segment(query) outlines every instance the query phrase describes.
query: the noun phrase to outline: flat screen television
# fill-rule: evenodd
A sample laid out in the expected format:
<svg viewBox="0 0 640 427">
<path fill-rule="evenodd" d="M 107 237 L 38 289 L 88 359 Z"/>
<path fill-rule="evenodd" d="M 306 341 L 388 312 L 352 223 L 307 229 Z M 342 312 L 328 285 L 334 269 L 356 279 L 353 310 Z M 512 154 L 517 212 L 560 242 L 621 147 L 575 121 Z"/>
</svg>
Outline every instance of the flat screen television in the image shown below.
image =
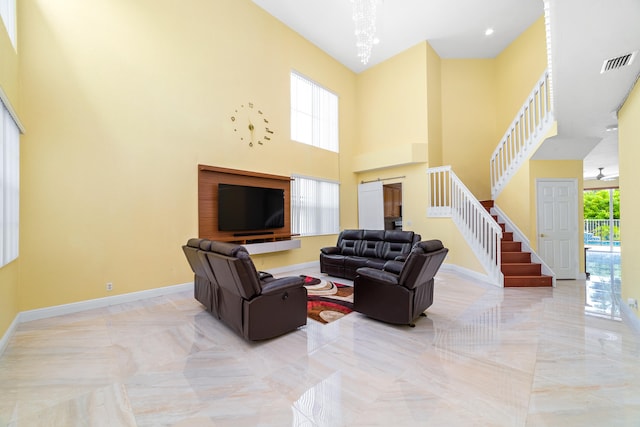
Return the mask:
<svg viewBox="0 0 640 427">
<path fill-rule="evenodd" d="M 279 228 L 284 227 L 284 189 L 268 188 L 219 183 L 218 188 L 218 231 L 234 231 L 238 232 Z"/>
</svg>

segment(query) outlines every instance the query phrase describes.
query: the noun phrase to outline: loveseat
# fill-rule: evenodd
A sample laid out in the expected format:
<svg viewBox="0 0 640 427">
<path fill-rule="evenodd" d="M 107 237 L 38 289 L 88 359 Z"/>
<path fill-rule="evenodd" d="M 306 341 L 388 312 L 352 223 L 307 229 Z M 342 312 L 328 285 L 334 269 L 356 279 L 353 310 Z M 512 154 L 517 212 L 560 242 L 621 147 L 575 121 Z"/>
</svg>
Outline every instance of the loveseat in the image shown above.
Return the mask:
<svg viewBox="0 0 640 427">
<path fill-rule="evenodd" d="M 433 303 L 434 287 L 434 277 L 445 259 L 448 252 L 440 240 L 431 240 L 416 243 L 404 263 L 390 261 L 382 270 L 364 267 L 358 270 L 354 283 L 354 310 L 369 317 L 389 323 L 414 326 L 414 319 L 418 318 Z"/>
<path fill-rule="evenodd" d="M 322 248 L 320 255 L 320 271 L 333 276 L 354 279 L 356 275 L 356 270 L 361 267 L 368 267 L 382 270 L 388 261 L 404 261 L 415 244 L 421 240 L 421 236 L 412 231 L 351 229 L 342 231 L 339 235 L 336 246 Z"/>
<path fill-rule="evenodd" d="M 249 340 L 261 340 L 271 338 L 286 333 L 306 324 L 307 314 L 307 291 L 302 277 L 294 276 L 275 278 L 269 273 L 257 271 L 247 251 L 243 246 L 227 243 L 194 238 L 189 239 L 183 250 L 194 273 L 194 296 L 210 312 L 237 333 Z"/>
</svg>

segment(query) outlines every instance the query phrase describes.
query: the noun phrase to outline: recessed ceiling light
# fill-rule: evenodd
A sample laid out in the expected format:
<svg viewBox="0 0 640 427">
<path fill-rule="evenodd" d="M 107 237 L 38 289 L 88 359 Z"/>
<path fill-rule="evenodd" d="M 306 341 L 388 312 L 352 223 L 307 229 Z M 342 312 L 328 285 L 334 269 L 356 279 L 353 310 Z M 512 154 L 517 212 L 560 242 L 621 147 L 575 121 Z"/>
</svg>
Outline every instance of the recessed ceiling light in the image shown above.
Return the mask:
<svg viewBox="0 0 640 427">
<path fill-rule="evenodd" d="M 617 131 L 618 130 L 618 126 L 616 125 L 610 125 L 606 127 L 606 131 L 609 132 Z"/>
<path fill-rule="evenodd" d="M 485 36 L 489 36 L 493 34 L 494 33 L 494 29 L 492 28 L 487 28 L 485 31 Z"/>
</svg>

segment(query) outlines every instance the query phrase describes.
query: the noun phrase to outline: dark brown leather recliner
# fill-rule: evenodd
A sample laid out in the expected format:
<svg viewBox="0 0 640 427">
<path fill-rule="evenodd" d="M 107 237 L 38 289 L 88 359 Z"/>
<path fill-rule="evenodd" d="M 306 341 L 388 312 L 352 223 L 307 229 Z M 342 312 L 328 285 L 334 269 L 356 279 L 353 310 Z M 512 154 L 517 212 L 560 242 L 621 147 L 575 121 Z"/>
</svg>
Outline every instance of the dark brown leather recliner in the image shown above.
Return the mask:
<svg viewBox="0 0 640 427">
<path fill-rule="evenodd" d="M 191 249 L 197 243 L 192 239 L 183 248 L 195 275 L 194 281 L 199 282 L 200 286 L 195 286 L 195 297 L 206 306 L 209 299 L 205 290 L 205 281 L 201 279 L 203 273 L 209 279 L 211 294 L 211 312 L 237 333 L 249 340 L 261 340 L 271 338 L 286 333 L 306 324 L 307 306 L 307 294 L 303 278 L 298 276 L 275 278 L 270 274 L 257 271 L 247 251 L 243 246 L 215 241 L 199 241 L 199 251 L 195 258 Z M 194 259 L 205 263 L 199 273 L 192 263 Z"/>
<path fill-rule="evenodd" d="M 214 311 L 217 305 L 216 296 L 214 289 L 213 283 L 215 279 L 209 265 L 208 261 L 204 255 L 204 251 L 210 251 L 211 241 L 206 239 L 193 238 L 188 240 L 187 244 L 182 247 L 189 264 L 194 274 L 194 295 L 195 299 L 205 306 L 208 311 L 218 317 L 218 313 Z"/>
<path fill-rule="evenodd" d="M 414 320 L 422 314 L 433 302 L 434 277 L 442 264 L 448 252 L 440 240 L 430 240 L 416 243 L 404 263 L 393 261 L 389 261 L 382 270 L 368 267 L 359 268 L 354 282 L 354 310 L 372 318 L 389 323 L 414 326 Z"/>
</svg>

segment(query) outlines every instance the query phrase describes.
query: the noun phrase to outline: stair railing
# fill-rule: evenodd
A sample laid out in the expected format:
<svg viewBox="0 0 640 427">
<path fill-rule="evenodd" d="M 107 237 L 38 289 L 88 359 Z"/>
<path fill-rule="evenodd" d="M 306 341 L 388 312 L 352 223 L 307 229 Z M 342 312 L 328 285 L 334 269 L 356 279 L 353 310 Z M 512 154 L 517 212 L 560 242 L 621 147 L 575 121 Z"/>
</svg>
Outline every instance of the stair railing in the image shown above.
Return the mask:
<svg viewBox="0 0 640 427">
<path fill-rule="evenodd" d="M 494 219 L 455 174 L 449 165 L 427 169 L 430 190 L 427 217 L 451 217 L 478 258 L 490 279 L 496 285 L 503 286 L 504 281 L 501 269 L 501 249 L 502 230 Z"/>
<path fill-rule="evenodd" d="M 492 200 L 496 198 L 519 168 L 531 155 L 554 122 L 551 99 L 551 92 L 549 71 L 545 71 L 530 94 L 504 135 L 493 153 L 490 161 L 491 175 L 491 190 Z"/>
</svg>

